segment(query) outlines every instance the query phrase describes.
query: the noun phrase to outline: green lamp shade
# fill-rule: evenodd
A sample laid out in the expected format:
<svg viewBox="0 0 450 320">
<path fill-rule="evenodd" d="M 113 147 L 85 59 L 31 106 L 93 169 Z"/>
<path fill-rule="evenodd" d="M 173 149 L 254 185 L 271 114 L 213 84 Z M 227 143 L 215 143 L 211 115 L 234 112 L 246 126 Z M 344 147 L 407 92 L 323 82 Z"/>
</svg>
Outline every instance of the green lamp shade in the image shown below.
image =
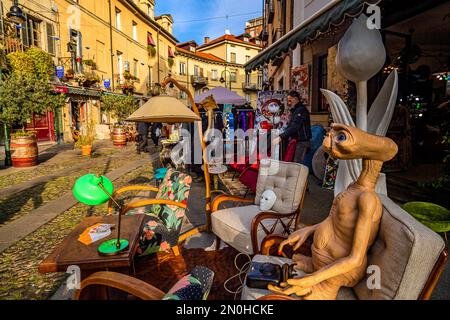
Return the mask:
<svg viewBox="0 0 450 320">
<path fill-rule="evenodd" d="M 110 198 L 106 192 L 101 188 L 100 183 L 111 196 L 114 191 L 114 185 L 109 179 L 104 176 L 99 177 L 93 174 L 88 174 L 81 177 L 75 182 L 73 189 L 73 193 L 75 197 L 78 201 L 88 205 L 94 206 L 102 204 L 108 201 Z"/>
</svg>

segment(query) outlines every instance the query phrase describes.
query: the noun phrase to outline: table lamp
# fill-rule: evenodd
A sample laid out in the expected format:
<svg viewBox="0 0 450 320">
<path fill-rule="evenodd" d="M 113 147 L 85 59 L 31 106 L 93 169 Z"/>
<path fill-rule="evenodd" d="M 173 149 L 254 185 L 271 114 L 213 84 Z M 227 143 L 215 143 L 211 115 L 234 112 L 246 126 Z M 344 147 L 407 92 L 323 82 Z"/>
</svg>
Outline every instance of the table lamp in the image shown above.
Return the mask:
<svg viewBox="0 0 450 320">
<path fill-rule="evenodd" d="M 102 243 L 98 248 L 98 254 L 106 256 L 116 255 L 129 248 L 129 241 L 126 239 L 120 239 L 121 223 L 121 216 L 120 212 L 122 207 L 113 197 L 114 187 L 113 183 L 109 179 L 104 176 L 99 177 L 93 174 L 88 174 L 79 178 L 75 183 L 73 189 L 73 193 L 76 199 L 82 203 L 93 206 L 100 205 L 110 200 L 119 208 L 118 227 L 117 238 L 108 240 Z"/>
</svg>

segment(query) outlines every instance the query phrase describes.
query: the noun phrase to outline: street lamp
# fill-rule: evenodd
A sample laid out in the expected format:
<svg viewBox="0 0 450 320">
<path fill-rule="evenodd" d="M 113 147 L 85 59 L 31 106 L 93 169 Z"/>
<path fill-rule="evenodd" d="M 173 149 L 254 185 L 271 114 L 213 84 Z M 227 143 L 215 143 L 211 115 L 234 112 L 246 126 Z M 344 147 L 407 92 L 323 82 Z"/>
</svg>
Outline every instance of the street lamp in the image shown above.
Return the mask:
<svg viewBox="0 0 450 320">
<path fill-rule="evenodd" d="M 19 25 L 23 23 L 26 20 L 23 14 L 23 12 L 21 8 L 20 8 L 18 4 L 18 0 L 14 0 L 13 2 L 13 6 L 10 9 L 10 10 L 7 14 L 8 19 L 14 23 Z"/>
<path fill-rule="evenodd" d="M 223 78 L 224 73 L 228 72 L 230 76 L 229 77 L 230 81 L 229 79 L 229 88 L 231 92 L 231 72 L 227 70 L 223 70 L 221 74 L 220 83 L 224 84 L 225 82 L 225 88 L 226 86 L 226 81 L 224 77 Z"/>
</svg>

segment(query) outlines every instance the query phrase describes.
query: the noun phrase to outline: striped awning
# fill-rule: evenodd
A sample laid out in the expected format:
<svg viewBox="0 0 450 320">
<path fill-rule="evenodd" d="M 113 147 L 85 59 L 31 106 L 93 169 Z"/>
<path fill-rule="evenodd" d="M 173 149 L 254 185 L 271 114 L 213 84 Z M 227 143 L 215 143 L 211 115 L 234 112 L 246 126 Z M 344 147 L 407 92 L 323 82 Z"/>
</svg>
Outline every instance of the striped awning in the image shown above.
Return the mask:
<svg viewBox="0 0 450 320">
<path fill-rule="evenodd" d="M 302 44 L 308 41 L 312 41 L 321 34 L 329 31 L 332 26 L 336 26 L 342 24 L 347 16 L 358 16 L 363 11 L 365 4 L 376 3 L 380 1 L 348 0 L 342 0 L 340 1 L 336 1 L 325 11 L 315 17 L 314 16 L 302 23 L 271 45 L 245 64 L 246 71 L 249 72 L 258 68 L 264 64 L 269 62 L 279 56 L 296 48 L 298 44 Z"/>
</svg>

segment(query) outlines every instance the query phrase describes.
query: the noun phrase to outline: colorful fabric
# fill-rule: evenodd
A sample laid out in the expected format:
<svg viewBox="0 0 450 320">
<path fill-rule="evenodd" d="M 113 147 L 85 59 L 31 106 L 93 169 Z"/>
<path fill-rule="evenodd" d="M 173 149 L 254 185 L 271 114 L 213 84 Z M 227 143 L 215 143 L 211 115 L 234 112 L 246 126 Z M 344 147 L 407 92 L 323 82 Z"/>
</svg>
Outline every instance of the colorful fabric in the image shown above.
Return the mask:
<svg viewBox="0 0 450 320">
<path fill-rule="evenodd" d="M 326 164 L 324 177 L 323 181 L 322 188 L 330 190 L 334 190 L 334 188 L 338 167 L 338 160 L 333 158 L 329 156 Z"/>
<path fill-rule="evenodd" d="M 185 214 L 185 209 L 176 206 L 168 205 L 149 205 L 129 211 L 127 215 L 140 214 L 145 214 L 148 216 L 145 222 L 143 230 L 140 239 L 138 254 L 142 255 L 146 255 L 160 251 L 168 251 L 172 247 L 177 245 L 180 232 Z M 192 180 L 191 176 L 171 169 L 169 169 L 160 187 L 155 199 L 160 199 L 169 200 L 181 203 L 186 204 L 188 199 Z"/>
<path fill-rule="evenodd" d="M 191 273 L 185 276 L 176 283 L 163 298 L 163 300 L 206 300 L 208 296 L 213 282 L 214 272 L 209 269 L 205 267 L 198 266 L 194 268 Z"/>
</svg>

